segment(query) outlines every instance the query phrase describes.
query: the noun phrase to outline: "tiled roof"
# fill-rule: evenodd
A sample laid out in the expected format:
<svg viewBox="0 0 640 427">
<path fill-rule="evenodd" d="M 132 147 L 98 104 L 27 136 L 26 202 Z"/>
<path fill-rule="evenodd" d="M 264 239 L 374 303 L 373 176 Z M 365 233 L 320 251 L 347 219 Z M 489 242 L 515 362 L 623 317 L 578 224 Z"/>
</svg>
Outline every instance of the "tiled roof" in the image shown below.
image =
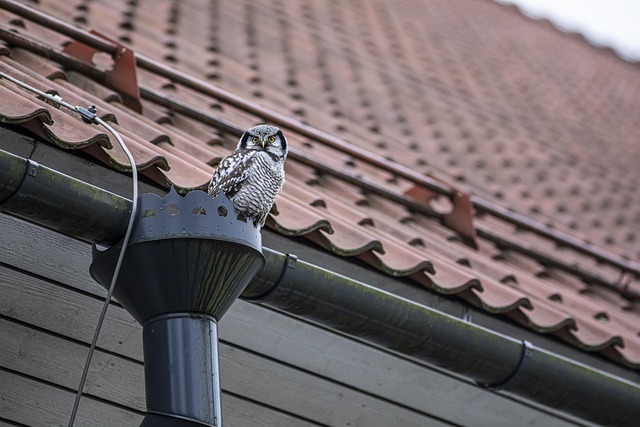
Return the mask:
<svg viewBox="0 0 640 427">
<path fill-rule="evenodd" d="M 544 24 L 521 17 L 515 10 L 489 1 L 400 1 L 391 3 L 380 0 L 299 2 L 286 0 L 236 1 L 40 1 L 36 6 L 46 13 L 123 41 L 133 49 L 172 66 L 420 172 L 430 173 L 531 217 L 589 239 L 596 245 L 635 259 L 640 258 L 635 242 L 640 216 L 637 158 L 640 129 L 634 119 L 640 111 L 638 68 Z M 405 276 L 438 293 L 455 295 L 491 313 L 499 313 L 540 333 L 552 334 L 586 351 L 597 351 L 629 367 L 640 368 L 640 306 L 612 290 L 585 282 L 573 274 L 542 264 L 524 253 L 479 236 L 477 251 L 460 242 L 459 236 L 434 218 L 414 212 L 395 201 L 290 159 L 287 165 L 287 181 L 267 226 L 284 235 L 305 237 L 331 252 L 360 259 L 392 276 Z M 205 187 L 218 161 L 234 147 L 238 136 L 143 98 L 142 115 L 124 105 L 118 92 L 20 47 L 0 47 L 0 70 L 77 105 L 96 104 L 100 116 L 112 123 L 132 151 L 141 174 L 158 185 L 186 190 Z M 63 150 L 81 150 L 116 170 L 126 172 L 129 164 L 118 146 L 99 127 L 84 125 L 76 114 L 51 106 L 5 80 L 0 80 L 0 121 L 29 129 Z M 578 266 L 611 283 L 620 283 L 620 270 L 487 214 L 475 216 L 477 227 L 498 238 Z M 293 148 L 338 169 L 343 169 L 400 196 L 412 187 L 411 182 L 295 132 L 286 132 Z M 138 69 L 138 84 L 242 129 L 256 123 L 260 118 L 148 71 Z M 11 29 L 59 49 L 70 41 L 66 36 L 0 10 L 0 29 Z M 633 278 L 628 288 L 640 293 L 640 284 Z M 440 200 L 431 200 L 430 206 L 437 210 Z"/>
</svg>

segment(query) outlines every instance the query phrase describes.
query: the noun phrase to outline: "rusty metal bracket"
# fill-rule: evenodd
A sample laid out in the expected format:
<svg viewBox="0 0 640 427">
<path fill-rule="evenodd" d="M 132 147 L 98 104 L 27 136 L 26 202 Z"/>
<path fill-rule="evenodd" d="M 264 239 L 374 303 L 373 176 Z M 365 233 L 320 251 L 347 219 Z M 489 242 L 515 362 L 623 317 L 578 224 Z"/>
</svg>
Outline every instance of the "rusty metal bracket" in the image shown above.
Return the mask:
<svg viewBox="0 0 640 427">
<path fill-rule="evenodd" d="M 134 52 L 128 48 L 114 40 L 92 29 L 90 33 L 110 42 L 117 46 L 115 54 L 111 55 L 114 62 L 111 70 L 105 70 L 106 82 L 110 87 L 118 92 L 122 96 L 123 104 L 141 114 L 142 108 L 140 98 L 140 92 L 137 80 L 136 58 Z M 94 57 L 96 53 L 104 53 L 103 51 L 87 45 L 79 41 L 75 41 L 64 47 L 63 52 L 95 67 Z"/>
<path fill-rule="evenodd" d="M 465 243 L 477 250 L 477 234 L 473 219 L 474 215 L 473 204 L 468 194 L 449 185 L 452 190 L 452 194 L 448 196 L 452 204 L 452 211 L 442 214 L 441 219 L 441 224 L 458 233 Z M 442 194 L 428 189 L 416 184 L 403 193 L 404 195 L 420 203 L 429 205 L 431 201 L 438 197 L 442 197 Z"/>
<path fill-rule="evenodd" d="M 622 295 L 628 298 L 632 299 L 638 295 L 630 289 L 631 284 L 636 280 L 638 276 L 634 273 L 628 270 L 621 269 L 619 277 L 615 284 L 615 289 Z"/>
<path fill-rule="evenodd" d="M 476 228 L 474 224 L 474 207 L 469 195 L 461 191 L 455 191 L 452 197 L 453 208 L 452 211 L 444 215 L 442 222 L 444 225 L 459 233 L 466 244 L 476 249 L 478 248 L 477 243 L 477 235 Z"/>
</svg>

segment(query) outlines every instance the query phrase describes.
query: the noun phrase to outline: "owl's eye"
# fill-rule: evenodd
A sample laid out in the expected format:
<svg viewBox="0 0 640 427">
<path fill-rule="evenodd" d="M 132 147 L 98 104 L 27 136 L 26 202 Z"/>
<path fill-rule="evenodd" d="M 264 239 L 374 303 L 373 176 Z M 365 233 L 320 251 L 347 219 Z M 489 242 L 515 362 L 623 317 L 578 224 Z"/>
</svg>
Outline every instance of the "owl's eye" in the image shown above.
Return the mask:
<svg viewBox="0 0 640 427">
<path fill-rule="evenodd" d="M 257 144 L 259 142 L 259 138 L 257 137 L 253 137 L 252 140 L 253 143 Z"/>
<path fill-rule="evenodd" d="M 270 136 L 268 139 L 268 141 L 272 143 L 276 141 L 276 138 L 274 136 Z"/>
</svg>

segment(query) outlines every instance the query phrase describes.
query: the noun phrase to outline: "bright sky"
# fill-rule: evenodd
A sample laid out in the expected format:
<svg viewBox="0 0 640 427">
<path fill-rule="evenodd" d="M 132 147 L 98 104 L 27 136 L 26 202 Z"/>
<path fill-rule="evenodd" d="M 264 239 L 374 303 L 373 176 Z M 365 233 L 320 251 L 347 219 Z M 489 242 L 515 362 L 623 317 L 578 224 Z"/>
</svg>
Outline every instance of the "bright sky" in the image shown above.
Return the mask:
<svg viewBox="0 0 640 427">
<path fill-rule="evenodd" d="M 535 18 L 547 18 L 560 28 L 567 31 L 582 33 L 593 45 L 613 47 L 621 56 L 634 61 L 640 61 L 640 0 L 497 0 L 503 3 L 517 4 L 524 13 Z"/>
</svg>

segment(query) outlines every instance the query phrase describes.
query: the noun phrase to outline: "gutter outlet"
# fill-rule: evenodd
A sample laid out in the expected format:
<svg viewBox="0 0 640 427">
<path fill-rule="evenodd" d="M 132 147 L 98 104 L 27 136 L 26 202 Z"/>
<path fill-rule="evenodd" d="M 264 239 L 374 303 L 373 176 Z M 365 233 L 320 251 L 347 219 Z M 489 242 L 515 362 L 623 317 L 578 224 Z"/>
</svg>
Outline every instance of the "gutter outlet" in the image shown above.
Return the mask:
<svg viewBox="0 0 640 427">
<path fill-rule="evenodd" d="M 152 193 L 139 197 L 139 213 L 114 291 L 114 296 L 143 327 L 143 337 L 147 415 L 140 426 L 150 427 L 222 426 L 219 377 L 217 323 L 264 264 L 260 231 L 254 225 L 239 218 L 232 202 L 222 194 L 214 199 L 201 191 L 193 191 L 183 198 L 172 189 L 164 199 Z M 109 248 L 94 245 L 90 274 L 105 287 L 109 286 L 121 246 L 117 245 Z"/>
</svg>

